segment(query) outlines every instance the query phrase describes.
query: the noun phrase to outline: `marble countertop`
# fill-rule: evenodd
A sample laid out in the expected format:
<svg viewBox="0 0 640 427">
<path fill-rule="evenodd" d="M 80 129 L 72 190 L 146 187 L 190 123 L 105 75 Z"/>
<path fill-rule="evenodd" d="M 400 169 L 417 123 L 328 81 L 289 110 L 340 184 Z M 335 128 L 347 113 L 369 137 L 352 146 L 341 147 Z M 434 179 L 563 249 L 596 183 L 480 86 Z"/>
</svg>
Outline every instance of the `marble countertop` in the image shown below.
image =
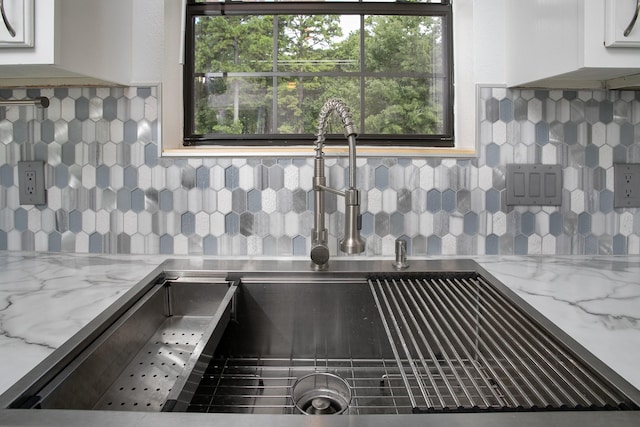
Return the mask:
<svg viewBox="0 0 640 427">
<path fill-rule="evenodd" d="M 113 256 L 109 255 L 29 253 L 0 252 L 0 361 L 0 393 L 2 393 L 162 262 L 167 256 Z M 640 256 L 559 257 L 479 257 L 475 258 L 483 267 L 633 385 L 640 390 L 640 372 L 637 361 L 640 355 Z"/>
</svg>

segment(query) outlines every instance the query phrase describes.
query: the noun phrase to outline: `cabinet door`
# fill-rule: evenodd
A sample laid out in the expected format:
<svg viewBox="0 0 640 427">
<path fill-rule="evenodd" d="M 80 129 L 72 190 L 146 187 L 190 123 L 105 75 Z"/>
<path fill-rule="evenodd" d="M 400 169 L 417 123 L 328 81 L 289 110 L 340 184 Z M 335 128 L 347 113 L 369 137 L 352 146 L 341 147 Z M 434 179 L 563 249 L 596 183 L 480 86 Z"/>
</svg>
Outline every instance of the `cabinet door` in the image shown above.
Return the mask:
<svg viewBox="0 0 640 427">
<path fill-rule="evenodd" d="M 605 17 L 605 45 L 608 47 L 640 47 L 640 0 L 606 0 Z"/>
<path fill-rule="evenodd" d="M 32 47 L 34 40 L 34 0 L 4 0 L 0 2 L 3 9 L 3 15 L 0 21 L 0 47 Z"/>
</svg>

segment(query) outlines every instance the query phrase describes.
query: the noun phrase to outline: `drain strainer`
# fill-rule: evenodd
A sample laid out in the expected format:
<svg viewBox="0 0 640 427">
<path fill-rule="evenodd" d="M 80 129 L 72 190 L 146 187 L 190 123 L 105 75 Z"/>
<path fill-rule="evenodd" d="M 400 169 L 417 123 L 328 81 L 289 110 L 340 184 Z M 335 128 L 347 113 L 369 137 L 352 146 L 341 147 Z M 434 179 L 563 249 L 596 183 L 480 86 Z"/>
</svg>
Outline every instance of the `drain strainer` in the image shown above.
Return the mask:
<svg viewBox="0 0 640 427">
<path fill-rule="evenodd" d="M 331 415 L 342 414 L 348 409 L 351 399 L 351 390 L 347 382 L 339 376 L 329 373 L 313 373 L 304 376 L 298 379 L 293 386 L 292 393 L 293 400 L 296 407 L 301 413 L 308 415 Z"/>
</svg>

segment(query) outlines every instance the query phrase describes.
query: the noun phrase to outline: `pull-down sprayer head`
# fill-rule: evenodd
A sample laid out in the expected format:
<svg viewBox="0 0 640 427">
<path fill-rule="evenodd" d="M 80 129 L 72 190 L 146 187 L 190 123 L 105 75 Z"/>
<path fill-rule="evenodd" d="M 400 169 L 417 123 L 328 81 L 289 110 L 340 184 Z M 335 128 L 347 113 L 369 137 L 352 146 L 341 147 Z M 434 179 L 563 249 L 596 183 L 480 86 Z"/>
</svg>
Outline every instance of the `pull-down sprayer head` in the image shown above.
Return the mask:
<svg viewBox="0 0 640 427">
<path fill-rule="evenodd" d="M 324 225 L 324 190 L 343 196 L 345 200 L 345 228 L 344 237 L 340 242 L 340 249 L 344 252 L 350 254 L 363 252 L 365 245 L 360 235 L 361 224 L 360 207 L 360 194 L 356 187 L 356 141 L 357 131 L 350 111 L 347 105 L 341 99 L 330 99 L 325 103 L 320 112 L 318 120 L 318 130 L 315 148 L 314 179 L 313 183 L 314 193 L 314 228 L 312 232 L 312 243 L 311 256 L 313 268 L 318 270 L 326 268 L 329 257 L 329 251 L 327 245 L 327 231 Z M 332 111 L 337 113 L 342 120 L 349 147 L 349 188 L 343 192 L 326 186 L 323 145 L 325 140 L 327 120 Z"/>
</svg>

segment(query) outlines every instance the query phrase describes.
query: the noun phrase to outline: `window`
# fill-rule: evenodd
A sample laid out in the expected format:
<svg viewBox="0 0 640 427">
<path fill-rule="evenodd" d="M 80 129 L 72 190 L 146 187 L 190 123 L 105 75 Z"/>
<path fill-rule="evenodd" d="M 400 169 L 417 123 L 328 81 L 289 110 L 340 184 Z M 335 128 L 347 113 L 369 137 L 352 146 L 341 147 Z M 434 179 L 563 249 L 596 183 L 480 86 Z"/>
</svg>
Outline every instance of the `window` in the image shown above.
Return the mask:
<svg viewBox="0 0 640 427">
<path fill-rule="evenodd" d="M 359 131 L 359 143 L 374 146 L 408 146 L 453 147 L 452 15 L 450 1 L 443 0 L 428 2 L 315 2 L 231 2 L 189 1 L 187 5 L 184 86 L 184 145 L 277 146 L 313 144 L 318 112 L 326 100 L 333 97 L 342 98 L 350 106 Z M 342 126 L 335 124 L 329 128 L 328 143 L 337 140 L 343 145 Z"/>
</svg>

